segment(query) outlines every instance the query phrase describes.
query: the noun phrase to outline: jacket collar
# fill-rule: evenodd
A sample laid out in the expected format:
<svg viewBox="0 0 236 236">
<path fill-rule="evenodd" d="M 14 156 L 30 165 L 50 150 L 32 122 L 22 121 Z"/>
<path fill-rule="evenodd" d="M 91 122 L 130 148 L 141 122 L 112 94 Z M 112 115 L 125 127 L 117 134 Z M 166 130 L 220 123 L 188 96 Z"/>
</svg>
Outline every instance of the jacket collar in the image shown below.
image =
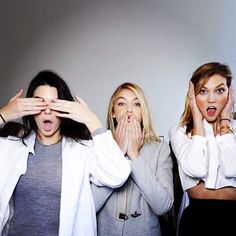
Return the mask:
<svg viewBox="0 0 236 236">
<path fill-rule="evenodd" d="M 23 140 L 26 145 L 30 154 L 31 152 L 34 156 L 35 155 L 34 148 L 36 137 L 36 133 L 33 131 L 32 131 L 29 136 L 28 136 Z"/>
</svg>

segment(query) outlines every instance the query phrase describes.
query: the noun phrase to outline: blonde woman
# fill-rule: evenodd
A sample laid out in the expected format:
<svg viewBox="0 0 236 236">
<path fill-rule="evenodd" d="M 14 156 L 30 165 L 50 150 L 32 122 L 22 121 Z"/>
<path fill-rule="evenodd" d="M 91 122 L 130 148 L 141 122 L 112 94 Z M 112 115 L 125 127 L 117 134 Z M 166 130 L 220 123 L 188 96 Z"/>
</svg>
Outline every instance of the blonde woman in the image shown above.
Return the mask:
<svg viewBox="0 0 236 236">
<path fill-rule="evenodd" d="M 234 235 L 234 219 L 231 215 L 236 213 L 236 146 L 235 122 L 231 118 L 231 114 L 234 104 L 234 100 L 231 69 L 226 65 L 216 62 L 212 62 L 201 65 L 194 73 L 191 78 L 188 93 L 186 97 L 185 109 L 181 119 L 180 125 L 177 125 L 170 130 L 170 136 L 171 144 L 179 165 L 179 172 L 184 194 L 182 209 L 180 213 L 179 236 L 212 235 Z"/>
<path fill-rule="evenodd" d="M 152 124 L 150 112 L 143 92 L 138 85 L 131 83 L 124 83 L 115 90 L 110 100 L 107 117 L 108 129 L 111 129 L 113 136 L 123 153 L 131 163 L 131 173 L 127 181 L 122 187 L 116 189 L 93 187 L 94 197 L 97 208 L 98 235 L 129 236 L 134 235 L 139 236 L 147 235 L 152 236 L 157 236 L 161 235 L 160 223 L 158 217 L 171 209 L 173 202 L 173 190 L 172 163 L 170 153 L 169 145 L 159 139 L 155 132 Z"/>
</svg>

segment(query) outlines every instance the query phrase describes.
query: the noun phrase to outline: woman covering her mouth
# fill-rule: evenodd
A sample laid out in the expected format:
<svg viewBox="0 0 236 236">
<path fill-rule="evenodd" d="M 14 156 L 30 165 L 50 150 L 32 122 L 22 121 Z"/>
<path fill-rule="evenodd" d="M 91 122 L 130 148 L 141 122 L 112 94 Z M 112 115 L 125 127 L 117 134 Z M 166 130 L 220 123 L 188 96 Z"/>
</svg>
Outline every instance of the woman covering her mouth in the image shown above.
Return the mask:
<svg viewBox="0 0 236 236">
<path fill-rule="evenodd" d="M 113 189 L 112 188 L 92 186 L 97 213 L 98 231 L 98 236 L 103 236 L 107 235 L 116 236 L 161 236 L 164 228 L 162 227 L 160 216 L 168 212 L 172 207 L 174 199 L 173 190 L 172 160 L 170 154 L 170 148 L 168 144 L 157 136 L 152 122 L 151 115 L 145 95 L 141 88 L 133 83 L 127 82 L 118 86 L 113 93 L 108 106 L 107 119 L 108 128 L 111 129 L 113 136 L 123 153 L 131 163 L 131 173 L 124 185 L 119 188 Z"/>
</svg>

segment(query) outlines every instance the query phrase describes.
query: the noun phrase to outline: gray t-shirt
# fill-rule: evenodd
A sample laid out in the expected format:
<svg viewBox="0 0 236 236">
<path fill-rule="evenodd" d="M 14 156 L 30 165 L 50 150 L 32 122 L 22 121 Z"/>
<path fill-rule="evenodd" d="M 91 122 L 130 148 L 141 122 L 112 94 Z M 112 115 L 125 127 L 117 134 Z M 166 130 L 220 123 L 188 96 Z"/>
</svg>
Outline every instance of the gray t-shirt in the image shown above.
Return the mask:
<svg viewBox="0 0 236 236">
<path fill-rule="evenodd" d="M 61 142 L 51 145 L 43 145 L 40 141 L 36 140 L 35 149 L 35 156 L 30 154 L 28 158 L 27 169 L 26 174 L 21 176 L 15 189 L 13 197 L 14 213 L 9 225 L 9 230 L 8 232 L 10 236 L 44 236 L 49 235 L 51 236 L 58 235 L 59 229 L 60 204 L 61 192 L 62 166 L 62 144 Z"/>
</svg>

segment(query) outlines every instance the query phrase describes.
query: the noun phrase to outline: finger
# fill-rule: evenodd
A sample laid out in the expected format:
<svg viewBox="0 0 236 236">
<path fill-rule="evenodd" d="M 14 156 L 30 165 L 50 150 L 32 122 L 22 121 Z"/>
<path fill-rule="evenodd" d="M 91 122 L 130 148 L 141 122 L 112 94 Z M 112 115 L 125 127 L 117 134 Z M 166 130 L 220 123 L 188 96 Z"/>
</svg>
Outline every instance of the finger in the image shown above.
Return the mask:
<svg viewBox="0 0 236 236">
<path fill-rule="evenodd" d="M 41 110 L 36 110 L 32 111 L 34 110 L 28 110 L 30 111 L 25 111 L 22 113 L 22 117 L 23 116 L 35 115 L 41 113 Z"/>
<path fill-rule="evenodd" d="M 42 111 L 46 109 L 47 108 L 47 104 L 44 102 L 32 102 L 26 101 L 28 102 L 21 101 L 18 105 L 18 109 L 16 109 L 20 112 L 21 110 L 22 112 L 27 111 L 25 112 L 32 111 Z"/>
<path fill-rule="evenodd" d="M 22 106 L 29 107 L 46 107 L 48 104 L 40 98 L 22 98 L 18 101 L 22 104 L 24 105 Z"/>
<path fill-rule="evenodd" d="M 235 98 L 234 95 L 234 91 L 232 83 L 231 84 L 229 88 L 229 93 L 231 97 L 233 102 L 234 102 Z"/>
<path fill-rule="evenodd" d="M 117 135 L 120 137 L 124 136 L 126 131 L 126 128 L 127 118 L 126 114 L 124 114 L 119 121 L 117 125 Z"/>
<path fill-rule="evenodd" d="M 145 134 L 145 130 L 143 128 L 142 133 L 142 144 L 144 142 Z"/>
<path fill-rule="evenodd" d="M 141 126 L 139 122 L 136 117 L 133 117 L 133 123 L 132 121 L 133 125 L 133 134 L 136 138 L 140 139 L 141 137 Z"/>
<path fill-rule="evenodd" d="M 194 84 L 190 81 L 189 86 L 189 90 L 188 95 L 190 99 L 193 99 L 195 96 L 194 88 Z"/>
<path fill-rule="evenodd" d="M 63 113 L 55 111 L 53 111 L 53 114 L 58 117 L 63 118 L 71 119 L 71 115 L 68 113 Z"/>
<path fill-rule="evenodd" d="M 48 104 L 49 109 L 56 111 L 68 113 L 70 112 L 72 103 L 71 101 L 59 100 L 56 99 L 56 100 Z"/>
<path fill-rule="evenodd" d="M 86 106 L 88 106 L 84 100 L 78 96 L 76 95 L 75 97 L 76 101 L 77 101 L 82 104 Z"/>
<path fill-rule="evenodd" d="M 20 98 L 23 94 L 23 89 L 21 89 L 16 93 L 17 94 L 8 101 L 11 102 L 17 99 L 18 98 Z"/>
</svg>

